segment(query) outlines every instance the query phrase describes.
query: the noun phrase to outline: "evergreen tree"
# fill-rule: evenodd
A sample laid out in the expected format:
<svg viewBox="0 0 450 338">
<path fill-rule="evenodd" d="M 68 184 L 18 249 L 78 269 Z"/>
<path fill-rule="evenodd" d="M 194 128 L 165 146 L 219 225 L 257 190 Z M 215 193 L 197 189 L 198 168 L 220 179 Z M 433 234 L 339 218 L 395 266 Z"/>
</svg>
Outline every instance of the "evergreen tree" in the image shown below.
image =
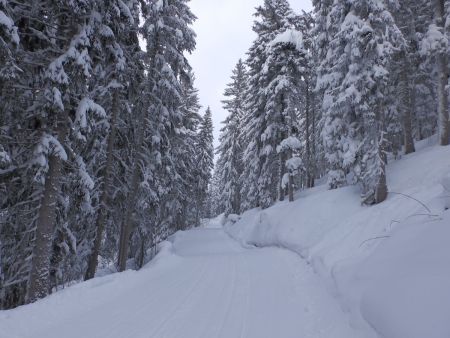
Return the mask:
<svg viewBox="0 0 450 338">
<path fill-rule="evenodd" d="M 122 225 L 119 246 L 118 266 L 121 272 L 125 269 L 129 253 L 130 239 L 134 225 L 133 214 L 136 210 L 137 201 L 142 199 L 142 204 L 137 206 L 143 210 L 147 209 L 153 202 L 146 201 L 144 196 L 158 199 L 157 203 L 161 203 L 158 223 L 166 224 L 174 224 L 179 213 L 180 205 L 174 190 L 174 182 L 178 174 L 175 170 L 175 158 L 173 158 L 172 138 L 182 120 L 180 109 L 182 102 L 182 93 L 180 81 L 180 77 L 187 75 L 190 69 L 184 53 L 193 51 L 195 47 L 195 34 L 190 27 L 196 17 L 191 13 L 186 0 L 175 0 L 171 1 L 146 2 L 142 9 L 145 19 L 142 29 L 142 33 L 147 45 L 146 66 L 146 79 L 142 89 L 145 99 L 137 114 L 137 124 L 135 134 L 130 180 L 128 184 L 129 193 L 127 199 L 128 204 Z M 153 184 L 143 184 L 147 178 L 152 178 Z M 142 188 L 149 189 L 145 193 Z"/>
<path fill-rule="evenodd" d="M 106 52 L 104 59 L 108 61 L 98 69 L 98 77 L 102 77 L 105 82 L 104 86 L 99 88 L 104 107 L 108 110 L 109 132 L 103 149 L 98 150 L 98 154 L 105 154 L 101 158 L 95 157 L 93 161 L 97 170 L 99 163 L 104 163 L 101 169 L 102 174 L 99 178 L 99 202 L 96 209 L 95 222 L 95 235 L 85 275 L 86 280 L 94 277 L 98 262 L 101 246 L 108 217 L 108 213 L 113 180 L 112 179 L 117 132 L 120 116 L 120 108 L 124 103 L 125 89 L 132 85 L 132 79 L 136 80 L 135 68 L 133 56 L 133 51 L 136 47 L 138 39 L 137 34 L 137 25 L 139 21 L 139 14 L 136 3 L 132 1 L 127 5 L 119 6 L 117 2 L 104 3 L 100 11 L 103 13 L 104 23 L 108 28 L 107 33 L 103 35 L 102 43 Z M 118 13 L 116 8 L 122 8 Z"/>
<path fill-rule="evenodd" d="M 228 111 L 229 115 L 224 121 L 219 140 L 220 144 L 217 150 L 218 157 L 217 164 L 218 175 L 221 177 L 220 202 L 224 206 L 225 214 L 239 214 L 241 210 L 241 176 L 243 171 L 242 154 L 242 137 L 241 133 L 242 123 L 245 108 L 244 104 L 245 100 L 244 94 L 247 83 L 247 73 L 243 61 L 239 60 L 231 76 L 232 82 L 228 84 L 224 94 L 226 99 L 222 101 L 224 109 Z"/>
<path fill-rule="evenodd" d="M 246 148 L 244 152 L 244 162 L 249 164 L 244 168 L 242 193 L 244 197 L 244 208 L 259 206 L 268 207 L 276 200 L 277 194 L 282 199 L 285 193 L 284 185 L 288 188 L 292 200 L 293 174 L 300 169 L 300 162 L 298 158 L 290 160 L 294 152 L 299 147 L 298 134 L 299 129 L 296 111 L 300 97 L 300 92 L 304 90 L 304 79 L 303 74 L 308 66 L 308 51 L 304 46 L 302 33 L 298 26 L 298 18 L 292 11 L 287 1 L 283 0 L 266 0 L 263 6 L 257 8 L 256 16 L 261 19 L 255 23 L 254 28 L 257 38 L 248 52 L 249 79 L 246 94 L 247 100 L 246 104 L 247 110 L 243 120 L 243 132 L 245 139 Z M 285 174 L 289 178 L 286 184 Z"/>
<path fill-rule="evenodd" d="M 60 286 L 83 277 L 92 279 L 98 265 L 103 267 L 117 258 L 120 241 L 121 269 L 128 258 L 134 258 L 136 267 L 142 266 L 148 249 L 155 249 L 156 243 L 174 231 L 179 224 L 191 225 L 194 200 L 195 164 L 198 116 L 198 103 L 189 73 L 191 69 L 183 54 L 195 48 L 194 33 L 189 27 L 195 18 L 184 1 L 73 1 L 65 3 L 46 1 L 34 2 L 1 0 L 0 5 L 0 169 L 0 307 L 8 308 L 41 298 Z M 141 51 L 138 38 L 139 29 L 148 43 L 146 52 Z M 141 16 L 145 26 L 138 28 Z"/>
<path fill-rule="evenodd" d="M 437 73 L 435 77 L 437 85 L 437 105 L 438 115 L 439 137 L 441 145 L 448 145 L 450 136 L 449 125 L 449 110 L 448 87 L 449 71 L 448 58 L 450 30 L 449 9 L 448 1 L 444 0 L 434 0 L 432 4 L 434 13 L 434 22 L 429 24 L 427 33 L 422 42 L 422 53 L 426 55 L 428 59 L 432 59 L 435 63 Z"/>
<path fill-rule="evenodd" d="M 329 175 L 329 187 L 334 188 L 345 185 L 347 172 L 352 171 L 362 186 L 363 201 L 368 204 L 381 202 L 386 198 L 387 192 L 385 172 L 386 156 L 386 123 L 389 76 L 389 66 L 397 49 L 404 45 L 404 40 L 385 2 L 359 1 L 347 1 L 330 4 L 324 9 L 324 3 L 316 3 L 321 13 L 329 13 L 326 30 L 329 34 L 329 46 L 320 68 L 319 86 L 324 92 L 324 128 L 323 133 L 326 156 L 331 168 Z"/>
<path fill-rule="evenodd" d="M 197 197 L 198 201 L 197 210 L 200 216 L 204 216 L 206 208 L 205 204 L 210 183 L 211 183 L 212 175 L 214 167 L 214 158 L 213 135 L 213 129 L 211 109 L 208 107 L 200 123 L 197 140 L 197 163 L 199 170 L 198 179 L 196 183 L 197 189 Z"/>
</svg>

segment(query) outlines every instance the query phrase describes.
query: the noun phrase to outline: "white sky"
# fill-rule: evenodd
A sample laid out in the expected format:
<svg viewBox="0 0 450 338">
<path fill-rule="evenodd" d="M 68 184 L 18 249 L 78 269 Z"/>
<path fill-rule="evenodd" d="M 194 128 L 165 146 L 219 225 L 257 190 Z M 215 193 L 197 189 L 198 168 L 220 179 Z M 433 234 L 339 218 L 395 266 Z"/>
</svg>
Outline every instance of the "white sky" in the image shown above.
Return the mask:
<svg viewBox="0 0 450 338">
<path fill-rule="evenodd" d="M 246 53 L 255 37 L 251 28 L 254 20 L 255 7 L 263 3 L 263 0 L 191 0 L 190 5 L 193 12 L 198 18 L 193 28 L 197 34 L 197 47 L 195 52 L 188 57 L 196 75 L 196 86 L 200 92 L 200 101 L 203 107 L 202 112 L 210 105 L 213 114 L 215 145 L 218 146 L 218 138 L 222 122 L 228 113 L 223 110 L 221 105 L 222 95 L 226 86 L 230 81 L 231 72 L 239 58 L 246 59 Z M 303 9 L 308 11 L 312 9 L 311 0 L 290 0 L 293 9 L 299 12 Z"/>
</svg>

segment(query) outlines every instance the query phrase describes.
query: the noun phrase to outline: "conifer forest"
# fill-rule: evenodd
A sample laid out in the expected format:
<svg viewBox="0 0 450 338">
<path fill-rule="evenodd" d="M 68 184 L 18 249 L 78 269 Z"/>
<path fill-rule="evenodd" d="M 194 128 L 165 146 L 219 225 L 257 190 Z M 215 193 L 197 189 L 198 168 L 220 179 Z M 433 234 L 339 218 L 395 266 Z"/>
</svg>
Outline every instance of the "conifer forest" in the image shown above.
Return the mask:
<svg viewBox="0 0 450 338">
<path fill-rule="evenodd" d="M 450 198 L 449 101 L 450 43 L 450 0 L 258 0 L 247 32 L 253 41 L 228 70 L 217 64 L 217 71 L 227 71 L 229 81 L 222 86 L 220 105 L 227 116 L 219 121 L 211 102 L 203 102 L 190 56 L 197 49 L 196 14 L 189 0 L 0 0 L 0 338 L 58 337 L 177 338 L 323 338 L 444 338 L 450 335 L 449 317 L 448 292 L 450 248 L 439 240 L 450 237 Z M 146 310 L 154 322 L 123 331 L 87 329 L 75 336 L 61 326 L 44 326 L 44 322 L 63 323 L 56 311 L 74 293 L 72 305 L 79 296 L 97 300 L 96 282 L 128 270 L 138 273 L 114 278 L 115 289 L 100 283 L 95 315 L 112 307 L 109 301 L 127 285 L 141 296 L 151 292 L 167 295 L 138 311 L 131 300 L 121 305 L 137 321 Z M 53 319 L 31 319 L 29 328 L 19 328 L 18 321 L 53 307 Z M 300 310 L 286 298 L 290 283 L 298 286 Z M 282 279 L 298 270 L 300 282 Z M 173 297 L 173 308 L 157 305 Z M 223 22 L 209 27 L 211 36 Z M 231 16 L 224 29 L 235 24 Z M 92 317 L 100 328 L 103 319 Z"/>
</svg>

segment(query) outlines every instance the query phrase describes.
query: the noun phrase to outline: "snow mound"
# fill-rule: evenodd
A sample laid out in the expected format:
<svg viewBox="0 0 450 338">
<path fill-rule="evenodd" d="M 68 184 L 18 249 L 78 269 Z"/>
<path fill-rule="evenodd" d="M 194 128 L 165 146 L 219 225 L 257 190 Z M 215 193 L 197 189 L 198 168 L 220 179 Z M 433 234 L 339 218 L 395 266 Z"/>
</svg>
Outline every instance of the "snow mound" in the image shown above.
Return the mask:
<svg viewBox="0 0 450 338">
<path fill-rule="evenodd" d="M 348 187 L 330 191 L 322 186 L 298 193 L 293 203 L 281 202 L 266 210 L 254 209 L 246 212 L 238 219 L 229 220 L 225 226 L 227 233 L 245 246 L 271 246 L 282 247 L 295 252 L 310 263 L 316 272 L 325 279 L 331 292 L 338 298 L 343 309 L 349 313 L 351 323 L 358 328 L 372 326 L 383 338 L 439 338 L 450 337 L 450 256 L 450 211 L 444 211 L 449 207 L 450 175 L 450 147 L 430 146 L 428 140 L 417 144 L 419 151 L 389 165 L 388 174 L 389 198 L 385 203 L 371 207 L 361 206 L 358 187 Z"/>
</svg>

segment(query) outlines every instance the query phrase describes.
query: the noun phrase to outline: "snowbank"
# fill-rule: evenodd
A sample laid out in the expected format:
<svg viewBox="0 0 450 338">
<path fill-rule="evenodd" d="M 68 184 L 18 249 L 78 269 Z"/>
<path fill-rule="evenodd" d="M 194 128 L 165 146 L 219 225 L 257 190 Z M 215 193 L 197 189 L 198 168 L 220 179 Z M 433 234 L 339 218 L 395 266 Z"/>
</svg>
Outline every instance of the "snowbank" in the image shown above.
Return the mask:
<svg viewBox="0 0 450 338">
<path fill-rule="evenodd" d="M 419 151 L 389 165 L 388 170 L 389 188 L 391 192 L 387 201 L 372 207 L 360 206 L 359 190 L 353 186 L 328 192 L 323 185 L 298 194 L 294 203 L 282 202 L 266 210 L 253 209 L 245 213 L 237 220 L 229 221 L 225 226 L 227 232 L 245 246 L 277 246 L 292 250 L 311 263 L 317 273 L 327 281 L 331 292 L 336 295 L 344 309 L 349 312 L 351 323 L 356 327 L 372 326 L 383 338 L 439 338 L 450 337 L 450 229 L 450 211 L 445 211 L 446 201 L 444 189 L 450 172 L 450 147 L 428 146 L 426 141 L 418 145 Z"/>
</svg>

